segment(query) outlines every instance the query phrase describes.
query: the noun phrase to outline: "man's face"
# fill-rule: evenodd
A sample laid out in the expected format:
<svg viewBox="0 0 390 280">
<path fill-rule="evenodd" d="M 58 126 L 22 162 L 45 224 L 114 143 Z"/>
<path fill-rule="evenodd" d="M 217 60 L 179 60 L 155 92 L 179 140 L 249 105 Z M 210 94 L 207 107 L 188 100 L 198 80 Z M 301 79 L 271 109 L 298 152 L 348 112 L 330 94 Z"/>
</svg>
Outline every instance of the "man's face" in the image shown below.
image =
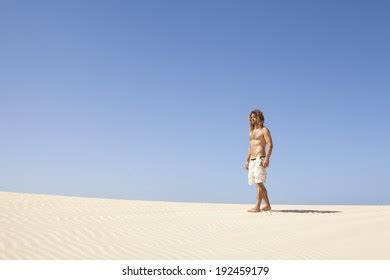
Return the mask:
<svg viewBox="0 0 390 280">
<path fill-rule="evenodd" d="M 259 121 L 256 115 L 255 114 L 251 114 L 250 119 L 252 125 L 254 125 L 258 124 L 258 120 Z"/>
</svg>

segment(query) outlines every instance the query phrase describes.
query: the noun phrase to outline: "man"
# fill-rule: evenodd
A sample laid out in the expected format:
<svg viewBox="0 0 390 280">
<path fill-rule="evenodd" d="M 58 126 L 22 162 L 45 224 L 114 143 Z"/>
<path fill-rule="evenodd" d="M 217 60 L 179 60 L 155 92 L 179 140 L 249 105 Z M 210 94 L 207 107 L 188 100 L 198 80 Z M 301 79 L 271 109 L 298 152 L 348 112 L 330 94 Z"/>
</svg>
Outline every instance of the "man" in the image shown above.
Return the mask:
<svg viewBox="0 0 390 280">
<path fill-rule="evenodd" d="M 264 116 L 262 112 L 256 109 L 251 112 L 249 116 L 250 127 L 249 140 L 250 140 L 245 167 L 248 171 L 248 181 L 250 185 L 256 184 L 257 192 L 257 200 L 254 208 L 249 209 L 248 212 L 254 212 L 267 211 L 271 210 L 271 206 L 268 197 L 265 185 L 267 173 L 267 170 L 272 152 L 273 146 L 271 134 L 268 128 L 264 127 Z M 261 209 L 261 203 L 264 198 L 264 205 Z"/>
</svg>

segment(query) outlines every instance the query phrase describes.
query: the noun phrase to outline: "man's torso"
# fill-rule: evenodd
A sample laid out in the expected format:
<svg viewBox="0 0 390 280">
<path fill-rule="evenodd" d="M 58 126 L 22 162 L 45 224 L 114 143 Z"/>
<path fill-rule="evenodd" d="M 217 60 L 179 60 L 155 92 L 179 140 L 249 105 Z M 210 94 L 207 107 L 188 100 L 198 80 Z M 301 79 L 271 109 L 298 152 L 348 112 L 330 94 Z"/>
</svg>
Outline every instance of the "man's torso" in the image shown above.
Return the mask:
<svg viewBox="0 0 390 280">
<path fill-rule="evenodd" d="M 266 143 L 264 135 L 265 127 L 261 127 L 263 128 L 256 128 L 251 131 L 250 131 L 249 135 L 250 143 L 250 158 L 253 158 L 259 156 L 264 156 L 266 155 L 265 151 L 265 147 Z"/>
</svg>

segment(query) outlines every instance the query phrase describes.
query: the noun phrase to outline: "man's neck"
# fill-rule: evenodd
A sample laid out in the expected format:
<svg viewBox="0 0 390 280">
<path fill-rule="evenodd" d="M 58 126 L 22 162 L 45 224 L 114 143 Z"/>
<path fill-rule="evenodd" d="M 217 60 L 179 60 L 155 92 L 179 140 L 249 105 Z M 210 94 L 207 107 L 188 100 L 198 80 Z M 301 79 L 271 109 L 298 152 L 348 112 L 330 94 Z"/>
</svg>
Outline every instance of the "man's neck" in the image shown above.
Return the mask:
<svg viewBox="0 0 390 280">
<path fill-rule="evenodd" d="M 254 127 L 254 129 L 261 129 L 263 126 L 264 125 L 256 124 Z"/>
</svg>

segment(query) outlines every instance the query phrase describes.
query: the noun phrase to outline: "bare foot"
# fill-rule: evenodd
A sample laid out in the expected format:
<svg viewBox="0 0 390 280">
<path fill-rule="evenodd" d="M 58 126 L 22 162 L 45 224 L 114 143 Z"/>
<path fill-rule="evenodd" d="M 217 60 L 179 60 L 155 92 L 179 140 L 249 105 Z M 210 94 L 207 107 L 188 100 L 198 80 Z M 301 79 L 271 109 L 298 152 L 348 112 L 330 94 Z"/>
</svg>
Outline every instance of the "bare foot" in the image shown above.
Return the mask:
<svg viewBox="0 0 390 280">
<path fill-rule="evenodd" d="M 253 207 L 255 208 L 252 208 L 246 211 L 249 212 L 259 212 L 262 210 L 258 207 Z"/>
<path fill-rule="evenodd" d="M 262 209 L 261 207 L 261 211 L 270 211 L 271 209 L 272 208 L 268 205 L 264 206 Z"/>
</svg>

